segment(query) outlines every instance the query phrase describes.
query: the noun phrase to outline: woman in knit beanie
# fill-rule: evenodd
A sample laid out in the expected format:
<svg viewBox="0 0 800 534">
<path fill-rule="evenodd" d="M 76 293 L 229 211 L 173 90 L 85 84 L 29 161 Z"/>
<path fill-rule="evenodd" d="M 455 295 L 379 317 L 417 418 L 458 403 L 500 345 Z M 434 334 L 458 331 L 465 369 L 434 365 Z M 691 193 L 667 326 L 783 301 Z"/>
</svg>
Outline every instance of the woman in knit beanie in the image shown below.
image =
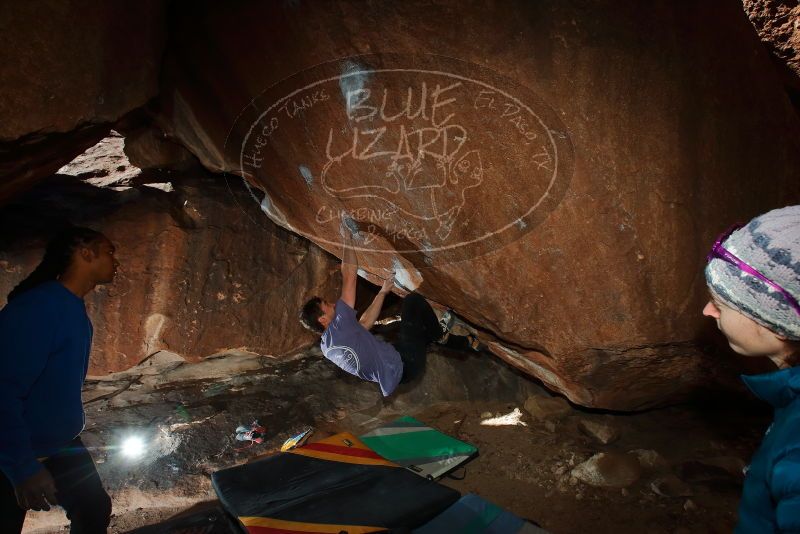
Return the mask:
<svg viewBox="0 0 800 534">
<path fill-rule="evenodd" d="M 795 367 L 800 357 L 800 206 L 790 206 L 763 214 L 742 227 L 734 227 L 719 238 L 709 254 L 705 274 L 711 296 L 702 313 L 713 318 L 735 352 L 745 356 L 768 357 L 780 370 L 765 374 L 741 377 L 754 394 L 775 407 L 775 418 L 748 469 L 739 510 L 739 521 L 736 532 L 745 533 L 800 531 L 800 366 Z"/>
</svg>

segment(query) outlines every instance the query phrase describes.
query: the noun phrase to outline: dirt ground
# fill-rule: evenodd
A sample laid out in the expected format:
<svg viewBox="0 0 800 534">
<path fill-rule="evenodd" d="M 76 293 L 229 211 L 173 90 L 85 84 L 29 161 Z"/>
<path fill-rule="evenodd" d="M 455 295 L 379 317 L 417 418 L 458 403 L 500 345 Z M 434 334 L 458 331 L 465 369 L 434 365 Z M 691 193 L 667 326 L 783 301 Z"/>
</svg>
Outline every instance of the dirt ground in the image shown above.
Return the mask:
<svg viewBox="0 0 800 534">
<path fill-rule="evenodd" d="M 659 533 L 730 532 L 734 525 L 742 478 L 741 469 L 756 447 L 768 423 L 768 414 L 752 403 L 717 399 L 713 404 L 678 406 L 636 414 L 607 414 L 568 407 L 565 412 L 537 419 L 525 410 L 526 399 L 550 397 L 544 389 L 487 355 L 463 355 L 440 349 L 430 358 L 425 378 L 384 400 L 375 386 L 340 372 L 313 350 L 290 362 L 278 362 L 256 355 L 229 353 L 199 364 L 189 364 L 169 355 L 119 375 L 88 381 L 85 393 L 88 424 L 84 437 L 98 463 L 98 468 L 115 504 L 110 532 L 119 533 L 156 523 L 194 507 L 212 505 L 215 500 L 209 474 L 274 450 L 286 439 L 307 425 L 316 428 L 315 439 L 343 430 L 358 435 L 402 415 L 411 415 L 446 433 L 477 446 L 480 454 L 451 477 L 440 482 L 463 493 L 473 492 L 555 533 Z M 639 449 L 654 451 L 659 463 L 642 468 L 639 479 L 625 487 L 593 487 L 572 476 L 573 469 L 596 453 L 625 453 Z M 137 429 L 153 443 L 147 457 L 134 462 L 122 460 L 114 445 L 130 429 Z M 268 429 L 265 443 L 242 450 L 233 437 L 235 427 L 256 418 Z M 30 514 L 25 533 L 65 532 L 66 521 L 61 511 Z M 612 429 L 619 437 L 605 445 L 579 427 L 590 420 Z M 517 410 L 522 411 L 521 424 L 505 426 L 482 425 L 489 418 Z"/>
<path fill-rule="evenodd" d="M 480 411 L 509 412 L 514 406 L 507 404 L 483 405 L 463 404 L 429 408 L 418 415 L 422 420 L 479 448 L 481 455 L 468 465 L 462 481 L 444 479 L 443 483 L 464 493 L 472 492 L 501 505 L 524 518 L 529 518 L 553 533 L 685 533 L 731 532 L 734 527 L 742 477 L 704 462 L 720 458 L 748 458 L 764 427 L 763 418 L 753 413 L 753 427 L 741 435 L 728 433 L 744 422 L 716 420 L 712 426 L 705 416 L 685 406 L 626 416 L 608 416 L 577 411 L 556 423 L 554 432 L 527 417 L 528 426 L 481 426 Z M 570 468 L 600 451 L 628 451 L 637 449 L 656 450 L 668 464 L 657 470 L 644 470 L 638 482 L 624 489 L 589 486 L 570 477 Z M 587 418 L 610 420 L 620 431 L 620 439 L 608 445 L 600 445 L 579 430 L 578 421 Z M 661 496 L 652 489 L 652 482 L 672 472 L 687 484 L 678 493 L 686 496 Z"/>
</svg>

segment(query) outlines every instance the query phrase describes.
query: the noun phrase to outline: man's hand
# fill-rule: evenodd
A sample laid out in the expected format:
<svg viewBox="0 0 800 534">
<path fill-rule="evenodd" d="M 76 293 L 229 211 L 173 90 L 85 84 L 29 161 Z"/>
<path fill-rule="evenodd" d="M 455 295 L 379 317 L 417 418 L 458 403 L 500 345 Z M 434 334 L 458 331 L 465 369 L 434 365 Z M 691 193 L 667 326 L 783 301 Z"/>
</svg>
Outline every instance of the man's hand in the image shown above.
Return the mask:
<svg viewBox="0 0 800 534">
<path fill-rule="evenodd" d="M 394 277 L 392 274 L 392 276 L 388 278 L 384 281 L 380 290 L 379 289 L 379 293 L 386 294 L 390 293 L 392 289 L 394 286 Z"/>
<path fill-rule="evenodd" d="M 54 479 L 46 468 L 42 467 L 39 471 L 15 487 L 15 491 L 18 504 L 22 509 L 38 511 L 42 510 L 46 511 L 50 510 L 50 505 L 54 505 L 58 504 Z"/>
<path fill-rule="evenodd" d="M 369 307 L 363 313 L 359 321 L 361 325 L 368 330 L 370 330 L 379 316 L 384 301 L 385 295 L 389 293 L 394 285 L 394 275 L 384 280 L 380 290 L 377 293 Z"/>
</svg>

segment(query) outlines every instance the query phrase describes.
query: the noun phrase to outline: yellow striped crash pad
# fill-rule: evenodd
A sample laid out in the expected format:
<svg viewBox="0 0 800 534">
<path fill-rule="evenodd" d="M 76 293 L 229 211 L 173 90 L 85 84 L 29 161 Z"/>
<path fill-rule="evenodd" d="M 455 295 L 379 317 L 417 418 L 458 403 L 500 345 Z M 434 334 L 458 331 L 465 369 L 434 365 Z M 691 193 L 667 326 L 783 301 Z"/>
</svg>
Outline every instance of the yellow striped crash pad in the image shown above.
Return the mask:
<svg viewBox="0 0 800 534">
<path fill-rule="evenodd" d="M 214 488 L 225 509 L 239 520 L 249 534 L 367 533 L 402 528 L 410 529 L 422 525 L 446 509 L 460 497 L 458 492 L 422 478 L 380 456 L 351 434 L 342 433 L 320 441 L 250 463 L 219 471 L 211 475 Z"/>
</svg>

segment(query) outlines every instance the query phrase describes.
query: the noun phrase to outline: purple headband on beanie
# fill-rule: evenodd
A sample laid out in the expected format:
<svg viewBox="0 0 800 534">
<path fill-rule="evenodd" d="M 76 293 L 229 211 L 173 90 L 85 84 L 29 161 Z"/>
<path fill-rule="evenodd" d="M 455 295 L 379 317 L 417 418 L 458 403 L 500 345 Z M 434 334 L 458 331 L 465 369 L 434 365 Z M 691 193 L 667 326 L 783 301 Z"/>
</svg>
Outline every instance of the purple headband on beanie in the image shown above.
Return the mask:
<svg viewBox="0 0 800 534">
<path fill-rule="evenodd" d="M 742 228 L 734 232 L 723 243 L 723 247 L 791 294 L 796 300 L 800 301 L 800 205 L 773 210 L 755 218 Z M 726 304 L 774 332 L 791 340 L 800 340 L 800 316 L 781 294 L 766 283 L 740 269 L 736 266 L 718 258 L 714 258 L 706 265 L 705 274 L 707 283 L 711 291 Z"/>
</svg>

